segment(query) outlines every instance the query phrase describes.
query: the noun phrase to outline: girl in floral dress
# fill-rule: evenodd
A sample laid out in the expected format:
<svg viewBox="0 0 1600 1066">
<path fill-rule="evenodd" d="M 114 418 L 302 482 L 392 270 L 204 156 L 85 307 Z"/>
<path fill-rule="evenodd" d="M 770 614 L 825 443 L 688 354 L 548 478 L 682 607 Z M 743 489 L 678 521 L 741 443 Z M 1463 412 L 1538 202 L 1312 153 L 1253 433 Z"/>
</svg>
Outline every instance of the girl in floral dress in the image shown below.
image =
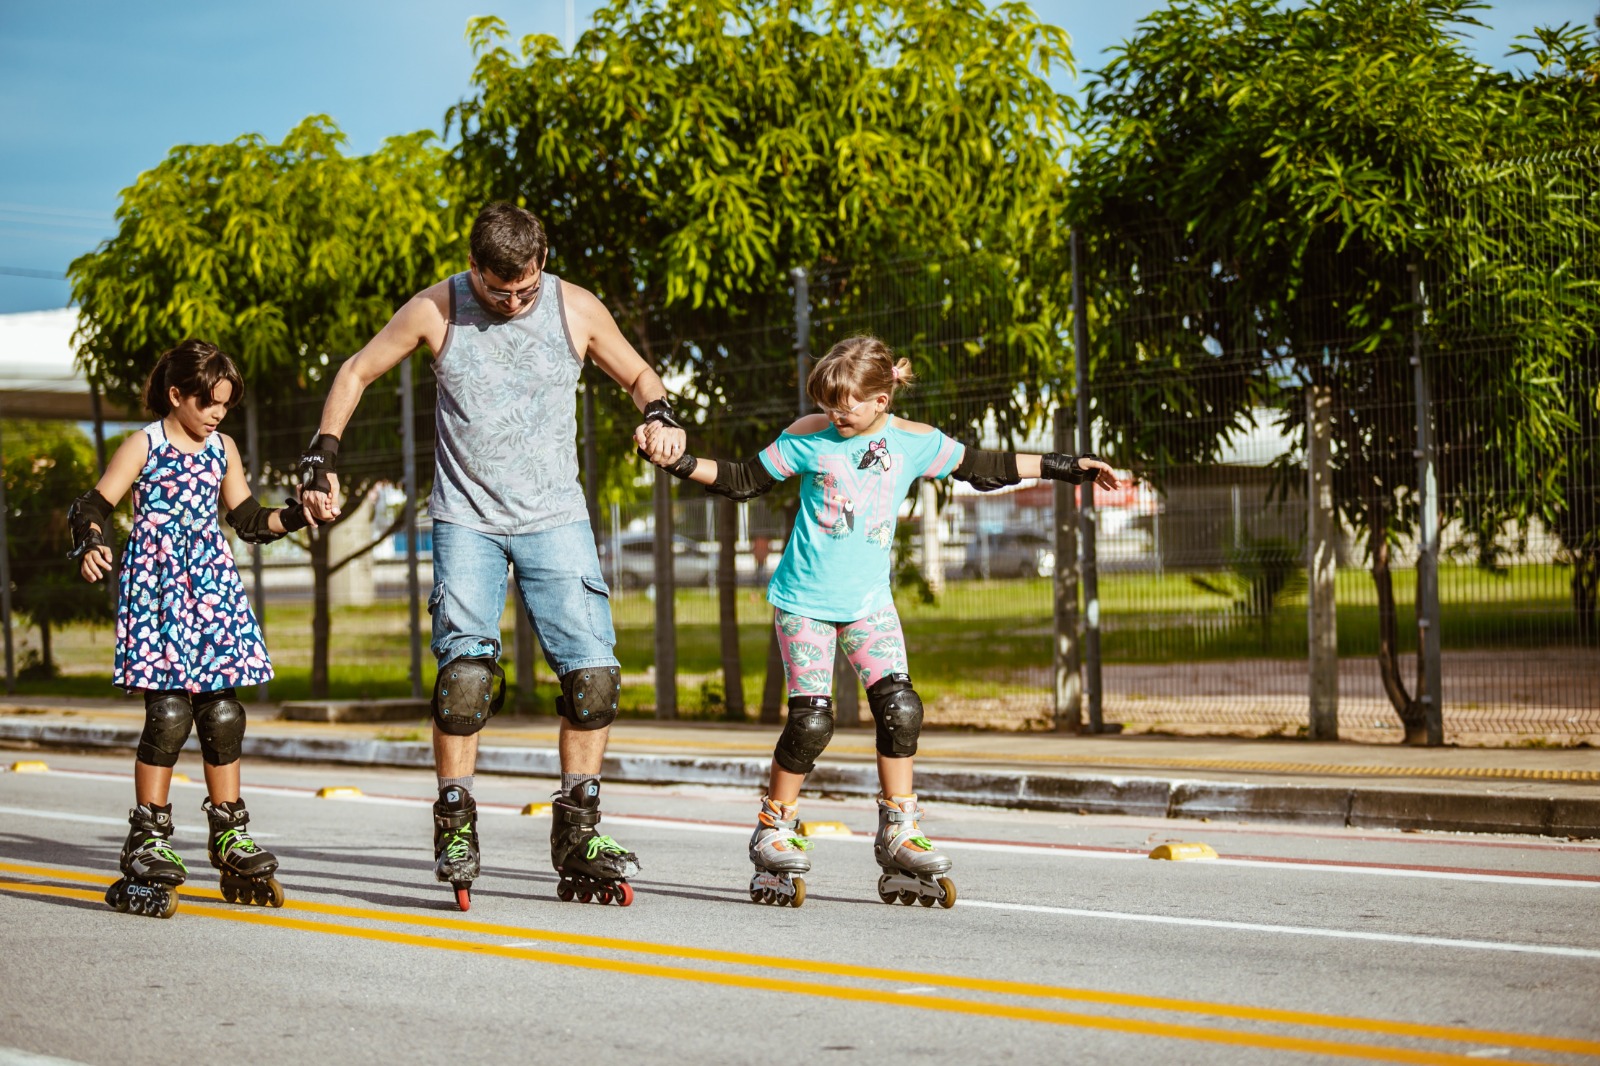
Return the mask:
<svg viewBox="0 0 1600 1066">
<path fill-rule="evenodd" d="M 111 571 L 110 514 L 132 488 L 135 514 L 120 574 L 113 683 L 144 693 L 146 718 L 135 762 L 135 805 L 120 862 L 124 876 L 107 891 L 107 902 L 120 910 L 169 917 L 178 906 L 174 888 L 186 879 L 187 866 L 170 844 L 174 823 L 168 796 L 174 765 L 192 727 L 198 734 L 208 795 L 202 806 L 210 826 L 208 857 L 221 874 L 223 894 L 230 900 L 281 906 L 283 893 L 273 876 L 278 860 L 254 842 L 245 828 L 250 817 L 240 796 L 240 752 L 246 716 L 235 689 L 264 682 L 274 676 L 259 625 L 249 605 L 228 541 L 219 525 L 219 498 L 241 539 L 262 544 L 308 524 L 297 502 L 278 509 L 264 509 L 250 494 L 237 447 L 217 426 L 243 395 L 243 381 L 232 359 L 210 343 L 191 339 L 162 355 L 145 385 L 144 402 L 158 419 L 128 437 L 113 456 L 97 486 L 74 502 L 69 513 L 81 575 L 94 582 Z"/>
<path fill-rule="evenodd" d="M 768 588 L 788 685 L 788 713 L 748 851 L 756 870 L 749 891 L 756 902 L 802 905 L 810 844 L 798 834 L 797 807 L 801 786 L 834 732 L 833 675 L 836 647 L 841 647 L 864 685 L 876 727 L 879 826 L 873 851 L 882 871 L 877 890 L 884 902 L 954 905 L 957 891 L 947 874 L 953 863 L 920 832 L 912 766 L 924 710 L 911 682 L 904 633 L 892 598 L 890 562 L 900 504 L 917 479 L 955 477 L 986 491 L 1037 477 L 1116 488 L 1115 472 L 1097 457 L 981 451 L 953 440 L 935 428 L 890 414 L 895 391 L 914 380 L 908 359 L 897 359 L 877 337 L 861 336 L 842 341 L 814 366 L 806 392 L 822 413 L 801 417 L 755 458 L 741 463 L 684 456 L 666 470 L 734 500 L 750 499 L 789 477 L 802 477 L 799 514 Z M 653 430 L 648 424 L 635 431 L 642 450 Z"/>
</svg>

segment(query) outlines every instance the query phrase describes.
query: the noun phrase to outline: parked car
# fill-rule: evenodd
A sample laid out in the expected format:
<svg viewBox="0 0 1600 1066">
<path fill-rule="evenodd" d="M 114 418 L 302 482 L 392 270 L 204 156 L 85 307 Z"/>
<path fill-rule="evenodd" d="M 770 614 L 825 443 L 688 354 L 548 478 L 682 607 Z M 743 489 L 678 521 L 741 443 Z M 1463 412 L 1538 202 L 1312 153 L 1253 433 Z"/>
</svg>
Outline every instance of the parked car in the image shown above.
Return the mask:
<svg viewBox="0 0 1600 1066">
<path fill-rule="evenodd" d="M 969 542 L 963 574 L 968 577 L 989 578 L 1049 576 L 1053 574 L 1055 561 L 1053 541 L 1048 535 L 1029 529 L 1014 529 L 991 533 L 980 533 Z"/>
<path fill-rule="evenodd" d="M 612 542 L 608 539 L 600 544 L 600 559 L 603 575 L 607 581 L 623 589 L 643 588 L 655 584 L 655 536 L 651 533 L 625 533 L 617 542 L 616 559 L 612 558 Z M 678 534 L 673 539 L 674 579 L 680 587 L 707 586 L 715 582 L 716 553 L 706 551 L 698 542 Z"/>
</svg>

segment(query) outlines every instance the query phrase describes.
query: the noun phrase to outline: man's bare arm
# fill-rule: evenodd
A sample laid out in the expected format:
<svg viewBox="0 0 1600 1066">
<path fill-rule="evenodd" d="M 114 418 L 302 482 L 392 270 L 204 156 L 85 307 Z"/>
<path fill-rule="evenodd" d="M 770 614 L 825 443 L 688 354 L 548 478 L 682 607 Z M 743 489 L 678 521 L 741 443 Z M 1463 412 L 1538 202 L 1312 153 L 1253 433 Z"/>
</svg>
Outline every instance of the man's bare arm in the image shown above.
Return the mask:
<svg viewBox="0 0 1600 1066">
<path fill-rule="evenodd" d="M 563 282 L 562 294 L 574 343 L 580 352 L 626 390 L 639 410 L 644 411 L 655 401 L 665 400 L 667 392 L 660 378 L 624 337 L 610 312 L 594 295 L 579 287 Z M 683 454 L 687 439 L 682 429 L 655 423 L 643 447 L 652 463 L 670 464 Z"/>
</svg>

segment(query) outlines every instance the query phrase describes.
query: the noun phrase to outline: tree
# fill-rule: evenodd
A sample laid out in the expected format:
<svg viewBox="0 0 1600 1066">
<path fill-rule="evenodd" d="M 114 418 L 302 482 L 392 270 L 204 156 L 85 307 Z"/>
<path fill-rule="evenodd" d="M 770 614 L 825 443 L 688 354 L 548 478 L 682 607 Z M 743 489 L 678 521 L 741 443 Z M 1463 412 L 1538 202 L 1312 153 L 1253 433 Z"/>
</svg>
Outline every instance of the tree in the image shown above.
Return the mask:
<svg viewBox="0 0 1600 1066">
<path fill-rule="evenodd" d="M 937 264 L 976 256 L 1000 263 L 1007 314 L 978 323 L 967 306 L 969 348 L 926 347 L 916 354 L 924 380 L 958 377 L 981 348 L 1008 345 L 1015 353 L 1013 378 L 979 404 L 928 409 L 976 424 L 992 409 L 1004 430 L 1032 420 L 1059 358 L 1061 198 L 1065 188 L 1064 146 L 1077 105 L 1050 87 L 1045 75 L 1071 60 L 1064 31 L 1040 23 L 1019 3 L 985 7 L 981 0 L 687 0 L 677 4 L 610 0 L 569 55 L 549 36 L 527 37 L 513 54 L 499 19 L 475 19 L 468 31 L 478 56 L 473 94 L 451 110 L 449 123 L 460 131 L 459 184 L 479 197 L 513 199 L 539 214 L 551 234 L 553 269 L 602 296 L 654 366 L 690 374 L 684 398 L 700 443 L 723 455 L 747 454 L 792 419 L 795 410 L 788 270 L 819 267 L 830 279 L 817 298 L 848 308 L 883 264 L 913 256 Z M 725 681 L 730 696 L 738 690 L 737 643 L 725 641 Z M 724 589 L 724 631 L 733 627 L 731 589 Z M 722 522 L 724 558 L 731 558 L 731 523 Z"/>
<path fill-rule="evenodd" d="M 14 586 L 13 603 L 40 631 L 39 671 L 49 678 L 56 675 L 52 646 L 52 628 L 77 621 L 98 621 L 111 618 L 113 601 L 103 584 L 93 585 L 83 580 L 75 564 L 66 559 L 74 544 L 66 515 L 71 501 L 94 485 L 98 477 L 92 445 L 78 428 L 64 423 L 7 420 L 3 432 L 3 470 L 8 511 L 5 549 Z"/>
<path fill-rule="evenodd" d="M 1537 140 L 1526 103 L 1528 80 L 1487 71 L 1469 57 L 1457 33 L 1477 24 L 1472 0 L 1316 0 L 1291 7 L 1273 0 L 1181 0 L 1146 19 L 1089 87 L 1090 141 L 1078 173 L 1071 215 L 1086 235 L 1100 311 L 1128 336 L 1096 370 L 1100 414 L 1122 455 L 1202 462 L 1264 402 L 1281 402 L 1281 419 L 1304 439 L 1302 388 L 1331 389 L 1334 399 L 1335 503 L 1346 523 L 1365 532 L 1380 613 L 1380 673 L 1410 741 L 1421 737 L 1425 716 L 1400 677 L 1390 553 L 1415 523 L 1419 503 L 1410 368 L 1413 336 L 1425 307 L 1442 497 L 1468 525 L 1488 529 L 1549 504 L 1549 480 L 1527 475 L 1552 461 L 1570 420 L 1561 391 L 1562 371 L 1577 351 L 1567 317 L 1593 305 L 1571 277 L 1531 277 L 1515 244 L 1534 226 L 1542 236 L 1594 224 L 1509 165 L 1493 165 Z M 1152 410 L 1180 428 L 1165 441 L 1152 440 Z"/>
<path fill-rule="evenodd" d="M 261 416 L 261 451 L 272 460 L 266 476 L 282 485 L 292 478 L 294 461 L 319 424 L 323 388 L 338 365 L 383 325 L 395 309 L 460 255 L 440 148 L 426 132 L 391 139 L 370 156 L 343 156 L 344 137 L 326 116 L 313 116 L 290 131 L 279 145 L 252 134 L 223 145 L 180 146 L 121 193 L 115 236 L 69 266 L 74 298 L 80 306 L 79 359 L 109 394 L 133 402 L 159 354 L 187 336 L 203 336 L 236 357 Z M 341 482 L 347 494 L 345 514 L 353 514 L 377 482 L 399 480 L 397 374 L 369 389 L 361 417 L 346 432 Z M 304 536 L 312 558 L 315 596 L 312 694 L 327 695 L 328 576 L 351 559 L 330 560 L 326 527 Z"/>
</svg>

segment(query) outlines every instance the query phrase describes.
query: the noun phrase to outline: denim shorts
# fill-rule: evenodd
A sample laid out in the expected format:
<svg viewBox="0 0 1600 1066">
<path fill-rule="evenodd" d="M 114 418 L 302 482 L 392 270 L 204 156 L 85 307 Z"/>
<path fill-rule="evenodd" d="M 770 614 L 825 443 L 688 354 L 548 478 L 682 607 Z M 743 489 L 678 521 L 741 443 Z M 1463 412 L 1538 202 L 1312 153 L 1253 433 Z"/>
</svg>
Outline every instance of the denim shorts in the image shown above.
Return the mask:
<svg viewBox="0 0 1600 1066">
<path fill-rule="evenodd" d="M 512 571 L 526 611 L 547 662 L 558 676 L 583 668 L 619 665 L 613 651 L 616 639 L 609 602 L 609 589 L 602 577 L 590 524 L 586 520 L 535 533 L 504 535 L 482 533 L 463 526 L 436 521 L 433 527 L 433 587 L 428 604 L 432 620 L 432 650 L 441 665 L 464 656 L 500 657 L 500 624 L 506 597 L 508 563 Z"/>
</svg>

